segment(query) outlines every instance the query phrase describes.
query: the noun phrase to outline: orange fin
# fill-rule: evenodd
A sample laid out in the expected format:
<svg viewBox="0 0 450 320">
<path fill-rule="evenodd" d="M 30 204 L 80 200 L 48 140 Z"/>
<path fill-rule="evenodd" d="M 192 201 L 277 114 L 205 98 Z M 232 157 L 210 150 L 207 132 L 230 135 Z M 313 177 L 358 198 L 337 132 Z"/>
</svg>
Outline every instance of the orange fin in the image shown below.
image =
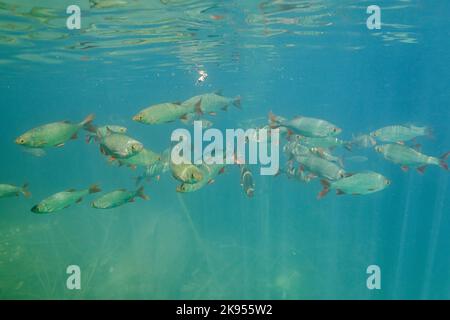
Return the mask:
<svg viewBox="0 0 450 320">
<path fill-rule="evenodd" d="M 426 169 L 426 165 L 419 167 L 416 169 L 418 173 L 419 172 L 420 174 L 424 174 Z"/>
<path fill-rule="evenodd" d="M 142 188 L 139 188 L 137 192 L 137 196 L 143 199 L 144 200 L 148 200 L 151 198 L 145 194 L 144 191 L 144 187 L 140 187 Z"/>
<path fill-rule="evenodd" d="M 442 155 L 439 159 L 439 164 L 443 169 L 448 170 L 449 170 L 448 164 L 446 163 L 447 159 L 450 155 L 450 151 Z"/>
<path fill-rule="evenodd" d="M 90 194 L 97 193 L 101 192 L 101 190 L 99 186 L 100 185 L 93 184 L 95 185 L 90 186 L 89 191 Z"/>
<path fill-rule="evenodd" d="M 321 180 L 321 183 L 323 187 L 322 191 L 319 193 L 317 198 L 320 199 L 327 195 L 329 191 L 330 183 L 326 180 Z"/>
<path fill-rule="evenodd" d="M 195 105 L 195 112 L 200 115 L 203 115 L 203 110 L 202 112 L 201 105 L 202 99 L 200 99 Z"/>
</svg>

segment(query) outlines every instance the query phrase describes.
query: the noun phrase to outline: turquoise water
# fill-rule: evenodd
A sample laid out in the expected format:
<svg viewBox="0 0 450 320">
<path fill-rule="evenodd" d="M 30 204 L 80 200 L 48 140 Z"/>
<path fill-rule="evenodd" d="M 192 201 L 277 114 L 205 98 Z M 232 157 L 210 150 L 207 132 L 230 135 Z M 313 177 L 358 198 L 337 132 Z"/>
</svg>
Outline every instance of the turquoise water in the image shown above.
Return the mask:
<svg viewBox="0 0 450 320">
<path fill-rule="evenodd" d="M 0 1 L 0 143 L 1 149 L 0 182 L 18 185 L 28 182 L 33 197 L 0 199 L 0 299 L 419 299 L 450 298 L 449 173 L 432 165 L 423 176 L 412 170 L 406 173 L 371 149 L 340 150 L 347 172 L 374 170 L 393 181 L 387 190 L 364 196 L 337 196 L 332 192 L 320 201 L 315 198 L 322 187 L 317 179 L 307 184 L 282 176 L 260 176 L 254 167 L 255 196 L 248 199 L 242 191 L 238 167 L 230 167 L 211 184 L 195 193 L 181 194 L 174 191 L 179 183 L 168 173 L 144 185 L 150 201 L 140 200 L 109 211 L 98 211 L 89 206 L 97 195 L 88 196 L 83 202 L 52 215 L 36 215 L 29 210 L 39 201 L 59 191 L 99 184 L 105 193 L 119 188 L 136 189 L 134 178 L 144 170 L 109 165 L 95 144 L 85 144 L 84 135 L 60 148 L 49 149 L 43 157 L 35 157 L 13 142 L 19 135 L 42 124 L 64 120 L 78 122 L 91 113 L 96 114 L 95 124 L 116 124 L 128 127 L 128 133 L 158 153 L 169 147 L 172 130 L 185 126 L 179 122 L 148 126 L 130 120 L 143 107 L 162 102 L 183 101 L 195 95 L 221 90 L 225 96 L 242 96 L 242 111 L 232 107 L 209 118 L 220 129 L 266 124 L 269 111 L 288 117 L 302 115 L 329 120 L 344 130 L 339 137 L 346 140 L 387 125 L 411 123 L 433 128 L 433 138 L 418 138 L 424 153 L 436 156 L 450 150 L 449 66 L 448 1 L 376 1 L 382 11 L 382 30 L 367 30 L 367 1 L 295 0 L 237 1 L 156 0 L 86 1 Z M 81 6 L 81 30 L 67 30 L 65 8 L 70 4 Z M 66 267 L 77 264 L 81 270 L 81 290 L 66 289 Z M 381 290 L 367 290 L 367 266 L 378 265 L 381 269 Z M 196 86 L 199 69 L 208 72 L 206 81 Z M 349 156 L 366 156 L 368 161 L 344 161 Z"/>
</svg>

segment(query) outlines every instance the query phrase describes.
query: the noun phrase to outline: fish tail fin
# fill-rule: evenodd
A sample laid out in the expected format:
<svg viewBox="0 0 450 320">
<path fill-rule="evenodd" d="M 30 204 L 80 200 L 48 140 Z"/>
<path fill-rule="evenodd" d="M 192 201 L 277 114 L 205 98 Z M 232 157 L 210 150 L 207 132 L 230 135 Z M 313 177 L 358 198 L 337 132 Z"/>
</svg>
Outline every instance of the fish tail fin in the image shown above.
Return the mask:
<svg viewBox="0 0 450 320">
<path fill-rule="evenodd" d="M 96 134 L 97 134 L 97 127 L 91 123 L 86 123 L 88 124 L 83 125 L 84 130 L 85 130 L 91 133 Z"/>
<path fill-rule="evenodd" d="M 89 188 L 89 193 L 92 194 L 101 192 L 101 190 L 99 186 L 100 185 L 95 184 L 93 185 Z"/>
<path fill-rule="evenodd" d="M 269 118 L 270 123 L 273 124 L 279 124 L 279 121 L 277 116 L 271 111 L 270 111 L 268 116 Z"/>
<path fill-rule="evenodd" d="M 446 162 L 448 157 L 450 156 L 450 151 L 442 155 L 439 159 L 439 165 L 444 169 L 448 171 L 449 169 L 447 162 Z"/>
<path fill-rule="evenodd" d="M 22 194 L 27 198 L 31 197 L 31 194 L 28 189 L 29 185 L 30 184 L 26 183 L 22 186 Z"/>
<path fill-rule="evenodd" d="M 144 188 L 143 186 L 139 188 L 137 192 L 137 196 L 143 199 L 144 200 L 148 200 L 151 198 L 144 193 Z"/>
<path fill-rule="evenodd" d="M 80 126 L 84 128 L 84 130 L 85 130 L 92 133 L 97 133 L 97 127 L 92 124 L 93 120 L 95 119 L 95 115 L 93 114 L 89 114 L 80 124 Z"/>
<path fill-rule="evenodd" d="M 241 96 L 238 96 L 234 99 L 233 104 L 234 106 L 239 109 L 242 109 L 241 102 Z"/>
<path fill-rule="evenodd" d="M 87 116 L 80 124 L 84 127 L 85 127 L 91 124 L 95 118 L 95 115 L 93 114 L 91 114 Z"/>
<path fill-rule="evenodd" d="M 317 197 L 319 200 L 325 196 L 326 196 L 330 189 L 330 185 L 329 181 L 323 179 L 322 181 L 321 179 L 321 183 L 323 187 L 322 191 L 318 194 L 318 197 Z"/>
</svg>

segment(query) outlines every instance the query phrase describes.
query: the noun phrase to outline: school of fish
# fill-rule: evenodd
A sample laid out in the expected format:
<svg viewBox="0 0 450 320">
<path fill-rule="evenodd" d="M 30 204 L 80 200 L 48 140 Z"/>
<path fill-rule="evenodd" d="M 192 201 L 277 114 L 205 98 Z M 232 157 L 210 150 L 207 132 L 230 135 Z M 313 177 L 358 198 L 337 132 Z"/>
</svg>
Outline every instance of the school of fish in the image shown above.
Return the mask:
<svg viewBox="0 0 450 320">
<path fill-rule="evenodd" d="M 439 166 L 448 171 L 447 161 L 450 152 L 443 153 L 440 157 L 423 154 L 414 140 L 431 134 L 430 128 L 411 125 L 390 125 L 366 134 L 355 136 L 348 142 L 337 137 L 344 131 L 338 126 L 326 120 L 302 116 L 297 116 L 292 118 L 276 115 L 270 112 L 266 123 L 254 126 L 254 128 L 279 129 L 282 139 L 280 147 L 287 161 L 280 169 L 278 174 L 307 184 L 316 179 L 320 181 L 322 189 L 316 198 L 321 199 L 334 189 L 337 195 L 367 195 L 384 190 L 391 185 L 391 180 L 379 173 L 373 171 L 347 172 L 344 163 L 353 161 L 364 162 L 368 158 L 353 154 L 355 150 L 366 148 L 372 149 L 386 160 L 400 166 L 404 172 L 412 168 L 423 174 L 427 166 Z M 176 188 L 176 192 L 183 193 L 195 192 L 213 183 L 230 166 L 238 167 L 240 174 L 240 184 L 245 197 L 252 198 L 258 194 L 251 166 L 237 162 L 231 165 L 219 164 L 209 164 L 175 163 L 170 159 L 171 147 L 159 153 L 146 147 L 143 143 L 130 136 L 126 127 L 110 124 L 99 126 L 94 125 L 94 115 L 89 115 L 80 122 L 63 121 L 41 125 L 18 136 L 14 142 L 35 156 L 44 156 L 47 148 L 61 148 L 70 141 L 77 139 L 81 132 L 85 132 L 86 142 L 97 145 L 101 154 L 105 156 L 109 163 L 119 166 L 126 166 L 134 170 L 141 168 L 144 172 L 136 178 L 136 190 L 119 189 L 110 191 L 92 200 L 91 208 L 105 210 L 115 208 L 134 202 L 137 197 L 147 201 L 150 197 L 145 194 L 143 184 L 152 181 L 159 181 L 161 175 L 170 172 L 172 176 L 179 184 Z M 149 106 L 136 113 L 131 119 L 144 125 L 159 125 L 179 121 L 185 125 L 192 125 L 194 121 L 201 121 L 205 129 L 213 126 L 213 121 L 232 106 L 241 109 L 241 97 L 225 97 L 219 91 L 195 96 L 182 102 L 165 102 Z M 82 202 L 85 198 L 103 192 L 98 185 L 94 184 L 84 190 L 70 189 L 50 195 L 32 207 L 31 211 L 36 214 L 53 214 Z M 28 185 L 18 186 L 7 184 L 0 184 L 0 198 L 15 197 L 22 195 L 27 198 L 31 196 Z M 260 143 L 264 143 L 259 136 L 248 136 L 246 142 L 256 140 Z M 349 156 L 339 156 L 334 151 L 341 147 Z M 270 142 L 270 134 L 265 141 Z"/>
</svg>

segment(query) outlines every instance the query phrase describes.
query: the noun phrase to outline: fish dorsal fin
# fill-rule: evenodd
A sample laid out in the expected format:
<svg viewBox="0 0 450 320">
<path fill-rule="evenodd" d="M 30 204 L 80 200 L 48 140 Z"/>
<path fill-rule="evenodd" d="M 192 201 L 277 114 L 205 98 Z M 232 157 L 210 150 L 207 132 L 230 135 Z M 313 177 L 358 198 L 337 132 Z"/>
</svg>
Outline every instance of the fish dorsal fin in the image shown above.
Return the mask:
<svg viewBox="0 0 450 320">
<path fill-rule="evenodd" d="M 65 121 L 62 121 L 62 123 L 69 124 L 71 124 L 71 121 L 67 120 L 63 120 Z"/>
<path fill-rule="evenodd" d="M 220 89 L 218 90 L 217 90 L 213 93 L 219 96 L 223 96 L 222 90 Z"/>
<path fill-rule="evenodd" d="M 66 192 L 75 192 L 76 190 L 77 189 L 72 189 L 74 188 L 66 190 Z"/>
<path fill-rule="evenodd" d="M 180 101 L 176 101 L 172 103 L 176 105 L 180 105 L 183 103 Z"/>
<path fill-rule="evenodd" d="M 122 189 L 118 189 L 118 191 L 123 192 L 127 192 L 127 190 L 123 188 Z"/>
</svg>

